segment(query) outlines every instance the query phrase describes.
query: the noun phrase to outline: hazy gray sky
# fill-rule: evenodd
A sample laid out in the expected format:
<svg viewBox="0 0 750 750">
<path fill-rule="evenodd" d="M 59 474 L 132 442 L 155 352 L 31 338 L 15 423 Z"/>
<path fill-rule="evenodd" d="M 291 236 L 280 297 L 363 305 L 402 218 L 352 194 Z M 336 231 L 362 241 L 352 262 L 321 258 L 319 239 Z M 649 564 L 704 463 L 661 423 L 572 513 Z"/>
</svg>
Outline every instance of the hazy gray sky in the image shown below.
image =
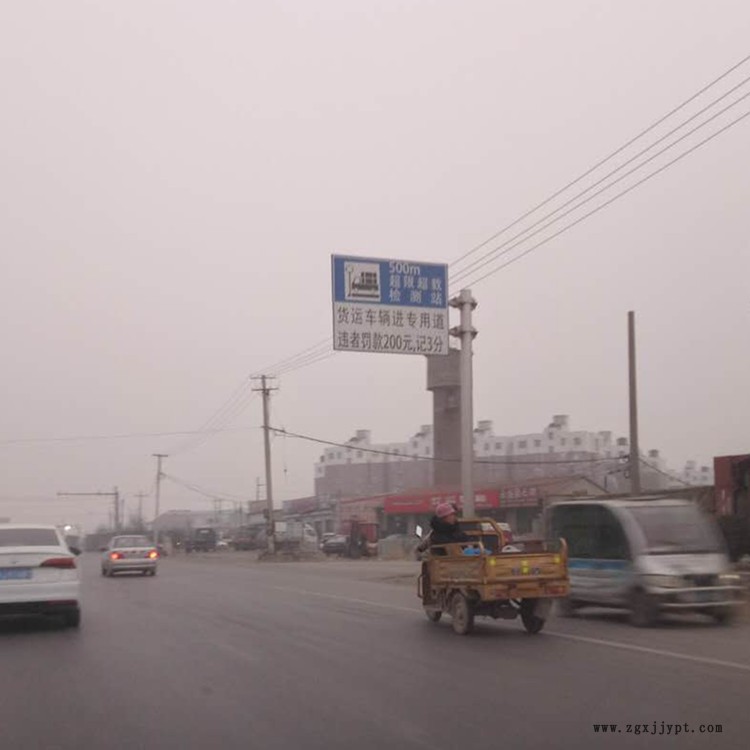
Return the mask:
<svg viewBox="0 0 750 750">
<path fill-rule="evenodd" d="M 106 518 L 106 499 L 62 500 L 56 492 L 121 489 L 132 510 L 136 491 L 154 492 L 155 452 L 170 453 L 166 473 L 222 494 L 250 496 L 263 467 L 258 398 L 212 438 L 179 453 L 185 436 L 37 442 L 32 439 L 198 430 L 227 401 L 244 377 L 330 336 L 330 253 L 450 262 L 512 221 L 750 53 L 750 5 L 744 0 L 582 1 L 335 0 L 271 2 L 215 0 L 27 0 L 0 4 L 0 217 L 2 336 L 0 455 L 0 517 L 95 524 Z M 750 449 L 748 382 L 750 117 L 606 209 L 473 288 L 476 298 L 475 417 L 493 419 L 498 433 L 536 432 L 556 413 L 571 414 L 573 428 L 627 432 L 626 313 L 638 311 L 642 444 L 661 449 L 672 466 Z M 422 358 L 342 353 L 283 377 L 273 405 L 275 424 L 337 441 L 368 427 L 376 440 L 401 440 L 432 418 Z M 319 446 L 275 439 L 276 501 L 310 493 Z M 622 189 L 750 109 L 749 98 L 620 185 Z M 669 122 L 678 123 L 750 75 L 748 63 Z M 165 481 L 162 507 L 209 507 L 210 501 Z M 669 130 L 667 124 L 643 141 L 644 146 Z"/>
</svg>

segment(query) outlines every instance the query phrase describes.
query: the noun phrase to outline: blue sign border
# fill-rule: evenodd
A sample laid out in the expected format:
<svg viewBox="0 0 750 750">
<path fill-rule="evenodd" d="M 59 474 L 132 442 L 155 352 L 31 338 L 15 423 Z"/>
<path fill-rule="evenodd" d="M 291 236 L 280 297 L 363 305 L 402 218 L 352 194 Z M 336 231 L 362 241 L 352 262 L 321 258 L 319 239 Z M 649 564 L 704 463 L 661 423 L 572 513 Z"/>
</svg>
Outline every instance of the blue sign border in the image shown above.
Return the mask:
<svg viewBox="0 0 750 750">
<path fill-rule="evenodd" d="M 331 255 L 333 302 L 410 307 L 445 310 L 448 306 L 448 265 L 398 259 L 388 259 L 353 256 Z"/>
</svg>

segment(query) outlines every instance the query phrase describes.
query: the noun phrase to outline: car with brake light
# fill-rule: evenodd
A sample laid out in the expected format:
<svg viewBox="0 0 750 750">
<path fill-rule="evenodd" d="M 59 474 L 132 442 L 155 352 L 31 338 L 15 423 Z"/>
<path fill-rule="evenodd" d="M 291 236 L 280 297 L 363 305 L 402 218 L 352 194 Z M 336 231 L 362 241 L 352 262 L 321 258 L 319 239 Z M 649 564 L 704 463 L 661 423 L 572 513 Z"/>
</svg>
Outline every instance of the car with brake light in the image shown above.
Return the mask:
<svg viewBox="0 0 750 750">
<path fill-rule="evenodd" d="M 160 556 L 158 550 L 147 537 L 139 535 L 123 535 L 113 537 L 109 544 L 104 548 L 101 565 L 101 572 L 104 577 L 112 577 L 115 573 L 128 572 L 139 572 L 143 575 L 156 575 L 158 562 Z"/>
<path fill-rule="evenodd" d="M 81 601 L 80 578 L 76 557 L 81 551 L 68 546 L 60 530 L 51 525 L 21 524 L 0 524 L 0 615 L 25 615 L 58 616 L 68 627 L 79 627 L 81 618 Z"/>
</svg>

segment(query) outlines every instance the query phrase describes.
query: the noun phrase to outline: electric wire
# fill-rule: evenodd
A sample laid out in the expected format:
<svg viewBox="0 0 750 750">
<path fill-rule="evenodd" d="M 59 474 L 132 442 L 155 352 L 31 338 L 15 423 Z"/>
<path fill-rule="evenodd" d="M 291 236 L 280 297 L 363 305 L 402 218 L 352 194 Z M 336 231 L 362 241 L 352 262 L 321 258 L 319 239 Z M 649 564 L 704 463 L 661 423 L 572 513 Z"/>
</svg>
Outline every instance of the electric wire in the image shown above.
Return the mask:
<svg viewBox="0 0 750 750">
<path fill-rule="evenodd" d="M 739 61 L 667 113 L 633 137 L 624 144 L 599 161 L 576 178 L 565 185 L 550 196 L 495 233 L 454 260 L 449 265 L 456 265 L 482 248 L 551 202 L 569 189 L 583 180 L 603 165 L 615 157 L 677 113 L 742 66 L 750 60 L 750 54 Z"/>
<path fill-rule="evenodd" d="M 460 463 L 461 458 L 439 458 L 432 456 L 415 455 L 360 446 L 349 443 L 341 443 L 294 432 L 282 428 L 268 427 L 272 432 L 315 443 L 374 454 L 395 457 L 403 461 L 412 461 L 416 460 L 440 463 Z M 475 459 L 474 463 L 493 465 L 528 465 L 587 464 L 602 463 L 620 461 L 622 457 L 618 456 L 580 459 L 567 459 L 539 461 L 496 459 Z"/>
<path fill-rule="evenodd" d="M 467 285 L 474 286 L 478 284 L 521 259 L 540 247 L 571 229 L 647 182 L 728 130 L 738 124 L 750 115 L 750 110 L 668 162 L 635 183 L 577 219 L 499 266 L 484 274 L 470 280 Z"/>
<path fill-rule="evenodd" d="M 481 256 L 459 271 L 451 281 L 451 286 L 470 276 L 474 272 L 508 253 L 516 247 L 581 207 L 623 180 L 646 166 L 660 156 L 749 97 L 750 91 L 671 143 L 667 146 L 572 208 L 534 232 L 532 230 L 608 179 L 645 154 L 716 104 L 738 88 L 750 82 L 750 76 L 731 90 L 648 146 L 558 207 L 500 245 Z M 521 241 L 510 244 L 522 237 Z"/>
</svg>

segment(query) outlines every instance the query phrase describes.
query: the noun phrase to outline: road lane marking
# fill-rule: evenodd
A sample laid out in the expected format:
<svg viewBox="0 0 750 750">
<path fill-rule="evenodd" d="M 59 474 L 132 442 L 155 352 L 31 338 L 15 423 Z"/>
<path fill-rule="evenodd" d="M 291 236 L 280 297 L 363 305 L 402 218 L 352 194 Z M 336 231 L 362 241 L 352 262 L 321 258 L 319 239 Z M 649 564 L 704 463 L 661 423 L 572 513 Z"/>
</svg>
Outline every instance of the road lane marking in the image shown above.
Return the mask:
<svg viewBox="0 0 750 750">
<path fill-rule="evenodd" d="M 372 601 L 338 595 L 321 593 L 283 587 L 273 586 L 271 589 L 279 591 L 335 600 L 343 602 L 364 604 L 371 606 L 406 612 L 413 614 L 417 613 L 419 610 L 412 608 Z"/>
<path fill-rule="evenodd" d="M 550 631 L 545 631 L 545 635 L 566 640 L 655 655 L 706 665 L 717 666 L 750 672 L 750 665 L 707 657 L 698 656 L 621 642 Z M 346 602 L 355 603 L 414 614 L 418 614 L 419 609 L 332 594 L 328 594 L 284 587 L 273 586 L 273 590 Z"/>
<path fill-rule="evenodd" d="M 633 644 L 562 633 L 545 631 L 546 635 L 573 641 L 633 651 L 715 666 L 725 667 L 750 672 L 750 665 L 706 657 L 698 656 Z"/>
</svg>

